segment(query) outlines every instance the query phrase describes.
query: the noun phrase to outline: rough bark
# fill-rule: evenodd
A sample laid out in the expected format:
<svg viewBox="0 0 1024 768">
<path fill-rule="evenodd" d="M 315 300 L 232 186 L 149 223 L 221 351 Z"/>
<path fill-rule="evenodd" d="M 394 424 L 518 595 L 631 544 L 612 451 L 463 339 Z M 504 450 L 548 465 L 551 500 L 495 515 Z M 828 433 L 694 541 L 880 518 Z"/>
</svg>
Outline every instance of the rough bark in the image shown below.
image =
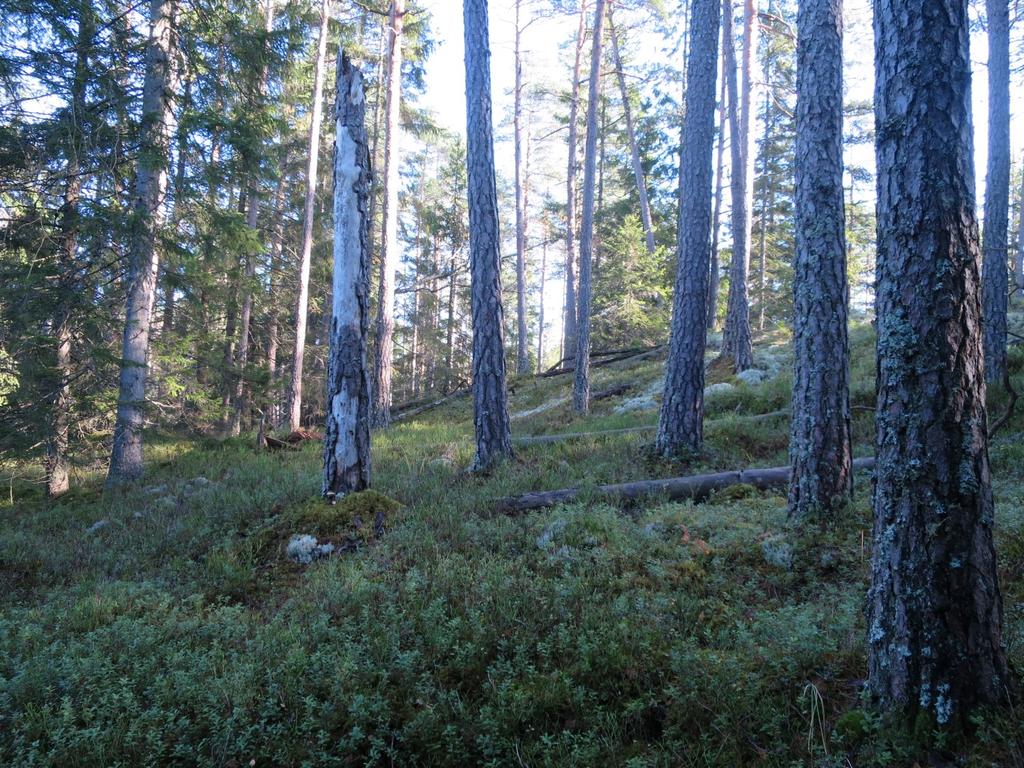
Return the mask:
<svg viewBox="0 0 1024 768">
<path fill-rule="evenodd" d="M 631 105 L 621 58 L 616 28 L 613 21 L 611 9 L 609 9 L 608 15 L 613 61 L 616 72 L 626 127 L 627 139 L 630 147 L 631 163 L 638 195 L 642 225 L 644 229 L 647 252 L 652 255 L 656 249 L 654 230 L 647 188 L 636 135 Z"/>
<path fill-rule="evenodd" d="M 582 62 L 586 31 L 586 3 L 581 1 L 575 47 L 575 54 L 568 125 L 568 162 L 566 182 L 566 238 L 565 289 L 562 354 L 565 358 L 575 356 L 578 330 L 577 278 L 576 274 L 577 254 L 576 244 L 577 232 L 576 206 L 577 192 L 578 157 L 577 152 L 580 91 L 582 72 Z"/>
<path fill-rule="evenodd" d="M 770 490 L 786 486 L 791 468 L 787 466 L 761 469 L 750 469 L 659 480 L 649 480 L 602 486 L 588 490 L 588 494 L 599 496 L 610 502 L 626 503 L 652 496 L 675 500 L 705 501 L 712 493 L 738 485 L 750 485 L 760 490 Z M 572 502 L 579 498 L 581 489 L 570 488 L 561 490 L 535 492 L 516 497 L 506 497 L 495 502 L 498 511 L 511 515 Z M 854 461 L 854 468 L 858 470 L 869 470 L 875 466 L 875 459 L 865 458 Z M 706 0 L 693 0 L 695 5 Z"/>
<path fill-rule="evenodd" d="M 515 0 L 515 26 L 514 59 L 515 72 L 513 117 L 514 131 L 514 162 L 516 209 L 516 275 L 517 305 L 517 339 L 516 374 L 525 374 L 529 372 L 527 317 L 527 284 L 526 265 L 527 243 L 527 173 L 523 160 L 524 150 L 529 139 L 523 124 L 522 106 L 523 78 L 521 0 Z"/>
<path fill-rule="evenodd" d="M 295 340 L 288 400 L 288 424 L 291 431 L 299 429 L 301 424 L 303 376 L 309 295 L 309 285 L 316 193 L 326 60 L 326 47 L 329 22 L 330 0 L 322 0 L 316 62 L 314 76 L 306 183 L 298 292 L 295 315 Z"/>
<path fill-rule="evenodd" d="M 362 76 L 343 52 L 339 52 L 337 72 L 336 124 L 334 162 L 334 259 L 330 348 L 326 395 L 328 410 L 325 434 L 323 495 L 330 499 L 366 489 L 371 478 L 370 423 L 370 380 L 367 362 L 366 340 L 369 323 L 369 152 L 365 121 L 365 100 Z"/>
<path fill-rule="evenodd" d="M 400 175 L 399 125 L 401 95 L 402 43 L 405 9 L 405 0 L 392 0 L 389 13 L 387 74 L 386 78 L 383 213 L 383 227 L 374 354 L 372 424 L 376 427 L 388 427 L 391 421 L 392 383 L 394 344 L 394 314 L 395 304 L 394 283 L 399 257 L 398 228 Z"/>
<path fill-rule="evenodd" d="M 964 722 L 975 705 L 1005 703 L 1012 682 L 1001 637 L 1002 609 L 993 539 L 993 503 L 987 447 L 977 220 L 975 214 L 967 0 L 930 0 L 910 7 L 895 0 L 875 0 L 876 122 L 878 240 L 876 309 L 878 332 L 876 446 L 878 465 L 874 498 L 874 548 L 868 606 L 869 689 L 885 709 L 905 711 L 913 717 L 929 713 L 940 726 Z"/>
<path fill-rule="evenodd" d="M 712 237 L 710 259 L 710 274 L 707 313 L 707 327 L 709 331 L 715 330 L 717 323 L 720 271 L 719 249 L 723 192 L 724 154 L 728 123 L 726 112 L 726 103 L 727 93 L 726 88 L 727 78 L 723 76 L 719 93 L 719 107 L 718 132 L 716 154 L 715 187 L 712 223 Z"/>
<path fill-rule="evenodd" d="M 107 477 L 108 486 L 124 483 L 139 477 L 143 473 L 142 431 L 145 415 L 146 379 L 150 329 L 159 263 L 157 235 L 163 223 L 163 214 L 167 185 L 171 138 L 175 129 L 174 103 L 176 87 L 176 75 L 173 63 L 177 0 L 150 0 L 150 22 L 142 102 L 141 143 L 138 162 L 129 261 L 128 287 L 117 412 L 110 465 Z"/>
<path fill-rule="evenodd" d="M 684 450 L 699 452 L 703 443 L 704 387 L 704 367 L 709 269 L 708 260 L 712 207 L 712 169 L 717 59 L 721 9 L 719 0 L 694 0 L 691 12 L 691 42 L 687 76 L 686 111 L 682 152 L 684 191 L 681 202 L 677 269 L 669 352 L 656 446 L 660 454 L 670 456 Z"/>
<path fill-rule="evenodd" d="M 798 13 L 795 175 L 796 252 L 794 264 L 794 370 L 790 457 L 793 470 L 789 494 L 789 515 L 794 520 L 830 513 L 847 501 L 852 491 L 852 455 L 849 392 L 848 296 L 846 260 L 842 140 L 843 117 L 842 44 L 843 35 L 842 0 L 801 0 Z"/>
<path fill-rule="evenodd" d="M 463 0 L 467 108 L 467 158 L 470 235 L 471 304 L 473 341 L 472 356 L 472 378 L 476 451 L 473 468 L 478 471 L 487 470 L 503 459 L 512 455 L 510 424 L 507 401 L 500 263 L 500 237 L 494 156 L 491 97 L 490 56 L 487 0 Z"/>
<path fill-rule="evenodd" d="M 752 109 L 753 73 L 753 59 L 756 48 L 757 24 L 754 0 L 745 0 L 742 97 L 739 92 L 732 13 L 732 0 L 727 0 L 727 8 L 723 16 L 725 27 L 726 74 L 728 91 L 732 174 L 731 179 L 733 252 L 730 269 L 730 280 L 723 346 L 723 355 L 731 357 L 737 373 L 753 365 L 749 309 L 748 284 L 750 257 L 753 153 L 751 144 L 753 115 Z"/>
<path fill-rule="evenodd" d="M 983 258 L 983 300 L 985 372 L 988 383 L 1001 383 L 1007 374 L 1008 242 L 1010 170 L 1010 60 L 1009 5 L 1007 0 L 986 0 L 989 57 L 988 70 L 988 152 L 984 207 Z"/>
<path fill-rule="evenodd" d="M 589 409 L 590 311 L 592 285 L 592 265 L 593 257 L 598 129 L 603 31 L 606 0 L 596 0 L 592 41 L 592 51 L 589 83 L 587 117 L 587 135 L 585 144 L 582 218 L 580 235 L 578 311 L 575 377 L 574 382 L 573 405 L 575 412 L 586 413 Z"/>
</svg>

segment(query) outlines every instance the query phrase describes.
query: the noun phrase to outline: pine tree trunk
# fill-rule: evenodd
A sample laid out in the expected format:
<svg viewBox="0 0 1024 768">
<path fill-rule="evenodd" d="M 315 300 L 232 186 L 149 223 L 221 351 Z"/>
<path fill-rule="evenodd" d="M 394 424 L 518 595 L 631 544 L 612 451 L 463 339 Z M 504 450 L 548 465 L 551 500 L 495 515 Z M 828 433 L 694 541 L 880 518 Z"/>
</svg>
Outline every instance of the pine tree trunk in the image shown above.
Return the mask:
<svg viewBox="0 0 1024 768">
<path fill-rule="evenodd" d="M 173 60 L 175 44 L 176 0 L 150 0 L 150 24 L 142 102 L 142 137 L 137 171 L 134 207 L 135 221 L 131 236 L 127 298 L 117 412 L 111 458 L 107 479 L 108 485 L 117 485 L 138 478 L 143 473 L 142 431 L 145 415 L 146 381 L 150 329 L 159 265 L 159 253 L 156 240 L 164 219 L 163 213 L 167 186 L 171 136 L 175 129 L 174 101 L 177 83 Z"/>
<path fill-rule="evenodd" d="M 467 107 L 467 158 L 470 229 L 470 259 L 473 345 L 472 366 L 476 452 L 473 468 L 479 471 L 487 470 L 503 459 L 513 455 L 507 401 L 500 263 L 500 240 L 492 126 L 489 37 L 487 0 L 463 0 Z"/>
<path fill-rule="evenodd" d="M 709 271 L 708 258 L 712 210 L 712 166 L 720 10 L 720 0 L 693 0 L 691 14 L 691 44 L 687 69 L 686 111 L 682 152 L 685 189 L 681 202 L 677 268 L 669 354 L 666 369 L 665 385 L 655 448 L 662 455 L 671 456 L 683 451 L 700 452 L 703 444 L 704 368 Z"/>
<path fill-rule="evenodd" d="M 751 340 L 748 283 L 750 257 L 753 153 L 751 144 L 753 111 L 751 107 L 753 86 L 753 58 L 756 47 L 757 20 L 754 0 L 745 0 L 743 78 L 742 98 L 738 88 L 731 0 L 726 0 L 725 25 L 726 74 L 728 87 L 732 169 L 731 182 L 733 249 L 730 271 L 730 283 L 722 354 L 731 357 L 737 373 L 753 366 Z"/>
<path fill-rule="evenodd" d="M 72 342 L 71 319 L 76 287 L 75 277 L 78 254 L 80 215 L 80 199 L 82 187 L 81 156 L 84 146 L 82 127 L 87 118 L 86 90 L 89 68 L 89 53 L 93 43 L 95 28 L 91 3 L 85 0 L 79 6 L 74 72 L 70 92 L 70 117 L 73 123 L 67 127 L 65 186 L 60 217 L 60 231 L 57 249 L 58 259 L 58 296 L 52 326 L 55 350 L 52 402 L 50 407 L 45 449 L 45 480 L 47 497 L 55 498 L 69 491 L 69 439 L 71 415 Z"/>
<path fill-rule="evenodd" d="M 527 185 L 526 170 L 523 166 L 523 155 L 525 146 L 529 139 L 524 130 L 522 112 L 523 71 L 522 50 L 521 0 L 515 0 L 515 29 L 514 60 L 515 72 L 513 120 L 514 130 L 515 185 L 516 203 L 516 256 L 517 296 L 517 374 L 529 373 L 526 289 L 527 287 L 526 264 L 527 238 Z"/>
<path fill-rule="evenodd" d="M 589 409 L 590 310 L 591 300 L 597 154 L 603 28 L 606 0 L 596 0 L 592 44 L 592 51 L 587 119 L 587 133 L 584 158 L 583 207 L 580 240 L 580 280 L 578 302 L 578 333 L 574 382 L 573 403 L 574 411 L 585 414 Z"/>
<path fill-rule="evenodd" d="M 875 515 L 871 589 L 868 596 L 869 688 L 884 708 L 907 711 L 912 718 L 929 712 L 940 726 L 964 723 L 976 705 L 1005 703 L 1013 683 L 1001 637 L 1002 609 L 993 539 L 993 506 L 988 455 L 981 322 L 978 230 L 975 212 L 967 0 L 942 0 L 909 6 L 889 0 L 875 0 L 878 248 L 876 300 L 878 355 Z"/>
<path fill-rule="evenodd" d="M 450 257 L 448 294 L 447 301 L 446 350 L 445 352 L 446 390 L 451 389 L 456 379 L 454 372 L 455 334 L 456 312 L 456 290 L 457 284 L 456 273 L 457 253 L 453 250 Z"/>
<path fill-rule="evenodd" d="M 1008 241 L 1010 169 L 1010 59 L 1009 6 L 1007 0 L 986 0 L 989 56 L 988 69 L 988 159 L 984 206 L 983 261 L 984 352 L 986 378 L 989 383 L 1002 383 L 1007 371 Z"/>
<path fill-rule="evenodd" d="M 394 283 L 399 257 L 398 231 L 400 171 L 400 151 L 399 146 L 401 89 L 402 43 L 405 9 L 405 0 L 392 0 L 389 16 L 389 35 L 385 115 L 383 218 L 382 248 L 379 281 L 379 291 L 376 324 L 376 342 L 374 350 L 372 426 L 381 428 L 391 424 L 392 382 L 394 343 L 394 314 L 395 304 Z"/>
<path fill-rule="evenodd" d="M 366 489 L 370 485 L 371 469 L 370 433 L 370 387 L 366 343 L 369 321 L 369 151 L 365 123 L 365 100 L 362 76 L 343 53 L 339 52 L 337 73 L 336 128 L 334 159 L 334 261 L 329 360 L 327 382 L 327 422 L 325 434 L 323 496 L 330 499 Z"/>
<path fill-rule="evenodd" d="M 653 255 L 656 245 L 650 205 L 646 186 L 646 182 L 637 141 L 629 96 L 624 74 L 616 30 L 612 17 L 611 9 L 609 9 L 608 16 L 610 31 L 612 54 L 622 101 L 628 141 L 630 148 L 632 168 L 638 193 L 641 219 L 645 235 L 645 241 L 648 254 Z"/>
<path fill-rule="evenodd" d="M 724 154 L 728 123 L 726 112 L 726 84 L 727 78 L 723 75 L 719 95 L 719 111 L 714 201 L 712 220 L 712 238 L 710 260 L 709 296 L 707 310 L 707 330 L 714 331 L 717 325 L 717 320 L 720 274 L 720 261 L 719 254 L 723 192 Z"/>
<path fill-rule="evenodd" d="M 582 72 L 582 61 L 586 30 L 586 1 L 580 3 L 579 22 L 576 36 L 574 65 L 568 126 L 568 161 L 566 183 L 566 235 L 565 296 L 563 314 L 563 340 L 562 359 L 575 357 L 578 328 L 577 276 L 576 272 L 577 254 L 576 244 L 577 232 L 576 210 L 577 194 L 578 155 L 577 151 L 580 92 Z"/>
<path fill-rule="evenodd" d="M 795 215 L 796 253 L 794 267 L 794 375 L 790 449 L 792 471 L 789 495 L 790 518 L 798 520 L 831 512 L 848 500 L 852 491 L 852 455 L 849 394 L 848 294 L 847 284 L 843 176 L 842 0 L 802 0 L 798 10 Z"/>
<path fill-rule="evenodd" d="M 313 87 L 308 160 L 301 249 L 299 282 L 295 316 L 295 340 L 288 403 L 289 430 L 293 431 L 299 429 L 301 425 L 303 376 L 309 295 L 309 285 L 321 127 L 323 106 L 323 91 L 325 76 L 327 38 L 329 22 L 330 0 L 321 0 L 320 25 Z"/>
<path fill-rule="evenodd" d="M 759 277 L 758 312 L 758 330 L 763 331 L 765 327 L 766 280 L 767 234 L 771 212 L 774 205 L 773 185 L 768 176 L 768 148 L 772 139 L 771 108 L 771 94 L 766 90 L 764 108 L 764 122 L 762 168 L 762 187 L 759 229 L 758 260 Z"/>
</svg>

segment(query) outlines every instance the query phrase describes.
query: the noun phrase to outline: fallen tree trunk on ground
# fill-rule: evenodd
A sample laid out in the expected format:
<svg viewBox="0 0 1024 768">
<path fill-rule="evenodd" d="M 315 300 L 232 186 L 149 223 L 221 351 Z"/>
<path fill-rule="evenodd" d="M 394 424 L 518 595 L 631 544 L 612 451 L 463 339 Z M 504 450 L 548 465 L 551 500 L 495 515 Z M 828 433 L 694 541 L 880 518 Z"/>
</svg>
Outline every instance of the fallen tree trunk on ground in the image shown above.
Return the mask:
<svg viewBox="0 0 1024 768">
<path fill-rule="evenodd" d="M 712 493 L 736 485 L 750 485 L 760 490 L 784 487 L 789 482 L 790 466 L 772 468 L 743 470 L 658 480 L 639 481 L 621 484 L 599 486 L 595 490 L 596 495 L 608 501 L 630 501 L 653 495 L 662 496 L 670 500 L 690 499 L 701 502 Z M 499 512 L 512 515 L 574 501 L 580 496 L 580 488 L 571 488 L 553 491 L 529 493 L 521 496 L 504 498 L 497 501 L 496 506 Z M 875 458 L 863 458 L 853 461 L 854 470 L 874 469 Z"/>
<path fill-rule="evenodd" d="M 664 344 L 648 348 L 638 348 L 634 350 L 627 350 L 620 352 L 591 355 L 591 368 L 602 367 L 656 352 L 664 348 Z M 541 378 L 551 378 L 575 372 L 575 365 L 564 367 L 552 368 L 540 375 Z"/>
<path fill-rule="evenodd" d="M 636 427 L 587 432 L 529 436 L 514 438 L 513 443 L 520 445 L 531 445 L 544 444 L 577 439 L 598 438 L 612 436 L 655 431 L 658 425 L 649 425 Z"/>
<path fill-rule="evenodd" d="M 418 415 L 438 407 L 454 399 L 468 395 L 471 391 L 471 387 L 466 387 L 455 391 L 441 398 L 428 403 L 424 405 L 406 410 L 393 417 L 392 421 L 398 421 Z"/>
</svg>

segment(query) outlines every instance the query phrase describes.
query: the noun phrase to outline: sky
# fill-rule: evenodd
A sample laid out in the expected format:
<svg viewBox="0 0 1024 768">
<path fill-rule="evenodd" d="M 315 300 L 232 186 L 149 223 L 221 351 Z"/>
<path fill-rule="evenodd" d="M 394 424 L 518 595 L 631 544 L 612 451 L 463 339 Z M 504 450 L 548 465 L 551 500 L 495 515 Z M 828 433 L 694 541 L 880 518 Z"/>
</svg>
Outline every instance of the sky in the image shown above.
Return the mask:
<svg viewBox="0 0 1024 768">
<path fill-rule="evenodd" d="M 431 109 L 444 127 L 464 135 L 465 115 L 462 4 L 459 0 L 422 0 L 432 15 L 432 33 L 438 43 L 426 67 L 427 88 L 420 105 Z M 507 138 L 507 117 L 511 112 L 514 71 L 514 0 L 491 1 L 490 16 L 492 96 L 497 147 L 496 158 L 499 173 L 510 179 L 513 174 L 512 151 L 503 152 L 500 141 Z M 870 101 L 873 90 L 873 39 L 870 0 L 845 0 L 844 81 L 846 101 Z M 576 19 L 566 15 L 534 22 L 524 36 L 527 81 L 534 78 L 547 82 L 566 82 L 569 77 L 563 46 L 575 36 Z M 987 155 L 987 40 L 980 29 L 971 36 L 971 59 L 974 73 L 972 91 L 975 131 L 975 170 L 978 206 L 982 206 Z M 1020 163 L 1024 135 L 1019 118 L 1024 112 L 1024 86 L 1019 75 L 1013 81 L 1011 98 L 1013 158 Z M 560 279 L 552 279 L 546 291 L 545 316 L 552 320 L 546 335 L 556 345 L 561 331 L 561 295 L 565 292 Z M 848 149 L 846 162 L 874 169 L 873 146 L 862 145 Z M 667 42 L 654 32 L 638 48 L 652 60 L 663 54 Z M 507 243 L 514 224 L 512 208 L 499 212 Z M 561 199 L 564 181 L 548 180 L 554 199 Z M 873 190 L 867 189 L 859 197 L 873 199 Z M 564 136 L 554 138 L 560 145 L 564 157 Z"/>
</svg>

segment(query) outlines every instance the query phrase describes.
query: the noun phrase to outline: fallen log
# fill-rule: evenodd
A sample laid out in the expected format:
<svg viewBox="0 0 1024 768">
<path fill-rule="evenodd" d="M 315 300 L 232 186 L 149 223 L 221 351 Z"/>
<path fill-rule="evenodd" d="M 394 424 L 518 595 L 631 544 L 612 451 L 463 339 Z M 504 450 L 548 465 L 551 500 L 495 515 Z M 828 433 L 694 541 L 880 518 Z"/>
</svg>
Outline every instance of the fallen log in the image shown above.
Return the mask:
<svg viewBox="0 0 1024 768">
<path fill-rule="evenodd" d="M 624 383 L 591 394 L 591 401 L 598 401 L 621 395 L 631 390 L 635 387 L 635 383 Z"/>
<path fill-rule="evenodd" d="M 643 426 L 590 432 L 568 433 L 563 433 L 547 435 L 527 436 L 512 439 L 516 445 L 532 445 L 552 443 L 569 440 L 595 438 L 655 431 L 658 425 Z"/>
<path fill-rule="evenodd" d="M 600 357 L 596 360 L 592 354 L 590 364 L 592 368 L 597 368 L 606 366 L 652 353 L 662 349 L 665 345 L 659 345 L 654 347 L 640 349 L 610 356 Z M 575 365 L 558 368 L 552 368 L 540 375 L 541 378 L 550 378 L 568 374 L 575 371 Z"/>
<path fill-rule="evenodd" d="M 691 499 L 698 502 L 704 500 L 713 492 L 737 485 L 750 485 L 760 490 L 784 487 L 789 482 L 790 466 L 753 469 L 657 480 L 636 481 L 628 483 L 598 486 L 594 491 L 598 496 L 609 501 L 630 501 L 653 495 L 659 495 L 671 500 Z M 499 499 L 496 503 L 496 509 L 501 513 L 512 515 L 574 501 L 580 496 L 580 488 L 570 488 L 553 491 L 529 493 L 521 496 Z M 853 466 L 855 470 L 874 469 L 875 458 L 854 459 Z"/>
<path fill-rule="evenodd" d="M 433 401 L 424 405 L 407 410 L 393 417 L 392 421 L 398 421 L 418 415 L 438 407 L 454 399 L 468 395 L 472 390 L 468 386 L 457 390 L 439 399 Z"/>
<path fill-rule="evenodd" d="M 653 347 L 636 347 L 612 350 L 596 351 L 591 351 L 589 356 L 591 360 L 606 357 L 637 354 L 641 354 L 655 349 L 659 349 L 661 345 Z M 550 373 L 561 369 L 564 364 L 575 361 L 575 355 L 563 357 L 557 362 L 544 372 Z"/>
</svg>

